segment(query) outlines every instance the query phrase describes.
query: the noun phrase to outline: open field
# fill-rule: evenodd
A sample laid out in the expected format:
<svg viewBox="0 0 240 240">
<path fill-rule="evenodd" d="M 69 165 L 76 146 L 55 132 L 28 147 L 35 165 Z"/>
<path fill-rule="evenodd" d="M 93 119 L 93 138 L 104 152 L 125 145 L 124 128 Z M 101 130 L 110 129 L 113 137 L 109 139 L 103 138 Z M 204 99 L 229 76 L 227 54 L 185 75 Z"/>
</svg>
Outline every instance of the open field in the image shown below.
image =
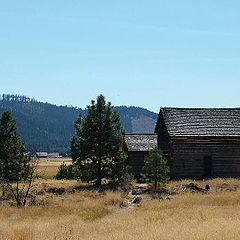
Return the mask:
<svg viewBox="0 0 240 240">
<path fill-rule="evenodd" d="M 71 164 L 72 161 L 71 158 L 41 158 L 40 157 L 38 166 L 37 168 L 36 175 L 47 179 L 50 178 L 51 178 L 56 175 L 57 172 L 59 167 L 63 162 L 67 165 Z"/>
<path fill-rule="evenodd" d="M 187 180 L 170 182 L 167 187 L 169 192 L 175 191 L 172 200 L 151 199 L 151 196 L 147 194 L 143 195 L 145 200 L 138 204 L 133 208 L 121 208 L 119 207 L 123 199 L 126 194 L 120 191 L 108 191 L 101 193 L 95 191 L 83 190 L 84 185 L 75 181 L 37 180 L 36 191 L 43 192 L 37 198 L 38 204 L 21 209 L 10 207 L 4 202 L 0 208 L 0 239 L 3 240 L 40 240 L 61 239 L 68 240 L 73 239 L 96 240 L 135 240 L 140 239 L 153 240 L 157 239 L 166 240 L 173 239 L 190 240 L 194 239 L 199 240 L 227 239 L 234 240 L 240 240 L 240 180 L 236 179 L 212 179 L 214 180 L 196 181 Z M 192 182 L 202 187 L 209 183 L 211 189 L 209 193 L 205 194 L 198 192 L 192 192 L 181 187 L 187 184 Z M 67 191 L 60 195 L 54 195 L 46 190 L 51 187 L 63 187 Z"/>
</svg>

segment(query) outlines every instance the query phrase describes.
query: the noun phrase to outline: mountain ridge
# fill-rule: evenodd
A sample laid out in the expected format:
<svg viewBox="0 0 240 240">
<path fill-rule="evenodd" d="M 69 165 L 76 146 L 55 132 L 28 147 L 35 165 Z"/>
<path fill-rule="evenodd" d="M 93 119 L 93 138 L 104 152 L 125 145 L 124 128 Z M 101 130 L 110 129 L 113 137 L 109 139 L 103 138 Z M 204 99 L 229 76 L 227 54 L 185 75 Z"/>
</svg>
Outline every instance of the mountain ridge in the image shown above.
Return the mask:
<svg viewBox="0 0 240 240">
<path fill-rule="evenodd" d="M 49 103 L 40 102 L 35 99 L 20 95 L 6 94 L 2 94 L 0 97 L 0 114 L 6 111 L 11 111 L 15 120 L 16 118 L 18 130 L 21 135 L 22 139 L 26 144 L 28 151 L 33 152 L 42 151 L 67 153 L 69 149 L 69 141 L 75 132 L 74 123 L 79 114 L 86 114 L 86 109 L 70 106 L 59 106 Z M 153 132 L 157 118 L 157 114 L 144 108 L 132 106 L 114 106 L 114 109 L 119 112 L 124 129 L 128 133 L 136 132 L 141 133 L 148 133 Z"/>
</svg>

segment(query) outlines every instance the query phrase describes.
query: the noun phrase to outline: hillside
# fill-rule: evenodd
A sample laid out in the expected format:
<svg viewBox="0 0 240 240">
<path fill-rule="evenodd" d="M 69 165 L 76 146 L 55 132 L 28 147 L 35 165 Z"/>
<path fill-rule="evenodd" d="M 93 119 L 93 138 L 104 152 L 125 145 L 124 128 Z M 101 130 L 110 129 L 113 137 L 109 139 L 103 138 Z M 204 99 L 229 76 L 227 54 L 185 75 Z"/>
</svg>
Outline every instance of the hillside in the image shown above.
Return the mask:
<svg viewBox="0 0 240 240">
<path fill-rule="evenodd" d="M 4 95 L 0 95 L 0 115 L 5 111 L 11 111 L 14 117 L 17 121 L 18 130 L 27 146 L 28 150 L 33 152 L 38 151 L 46 151 L 51 152 L 55 151 L 63 153 L 67 152 L 69 148 L 69 141 L 74 133 L 74 127 L 73 123 L 79 114 L 85 114 L 87 110 L 79 108 L 66 106 L 57 106 L 49 103 L 45 103 L 23 96 L 3 94 Z M 115 108 L 119 113 L 126 132 L 130 133 L 134 132 L 143 133 L 153 132 L 155 124 L 157 118 L 157 114 L 146 109 L 138 107 L 133 107 L 119 106 Z"/>
</svg>

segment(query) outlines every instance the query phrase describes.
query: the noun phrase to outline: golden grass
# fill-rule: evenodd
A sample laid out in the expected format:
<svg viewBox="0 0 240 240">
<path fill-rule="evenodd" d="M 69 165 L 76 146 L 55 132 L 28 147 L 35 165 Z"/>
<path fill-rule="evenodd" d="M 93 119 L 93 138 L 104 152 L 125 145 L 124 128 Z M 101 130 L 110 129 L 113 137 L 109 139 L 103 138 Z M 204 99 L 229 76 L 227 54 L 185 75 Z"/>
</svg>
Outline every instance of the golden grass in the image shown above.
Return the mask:
<svg viewBox="0 0 240 240">
<path fill-rule="evenodd" d="M 0 239 L 3 240 L 38 240 L 63 239 L 68 240 L 73 239 L 96 240 L 136 240 L 140 239 L 149 240 L 168 240 L 173 239 L 190 240 L 194 239 L 199 240 L 240 240 L 240 191 L 216 191 L 218 186 L 223 184 L 240 185 L 240 180 L 234 179 L 215 179 L 206 181 L 194 181 L 199 185 L 211 184 L 212 193 L 206 194 L 185 192 L 175 195 L 173 200 L 154 200 L 144 201 L 140 206 L 133 209 L 119 209 L 119 205 L 121 201 L 122 192 L 115 192 L 109 191 L 104 194 L 93 191 L 81 191 L 59 195 L 46 194 L 39 197 L 48 202 L 48 205 L 37 207 L 27 207 L 24 209 L 18 209 L 4 205 L 0 207 Z M 52 186 L 63 187 L 70 189 L 78 184 L 76 181 L 45 181 L 41 180 L 37 187 L 39 190 Z M 188 180 L 170 182 L 167 187 L 171 188 L 191 182 Z"/>
<path fill-rule="evenodd" d="M 109 191 L 105 193 L 100 193 L 96 191 L 77 191 L 72 193 L 67 193 L 60 195 L 55 195 L 48 193 L 38 197 L 44 205 L 42 206 L 29 206 L 25 208 L 15 208 L 3 203 L 0 207 L 0 239 L 17 239 L 21 240 L 26 239 L 66 239 L 66 234 L 69 234 L 72 225 L 79 224 L 85 224 L 88 222 L 92 222 L 102 218 L 107 215 L 110 214 L 118 209 L 121 202 L 121 193 Z M 35 188 L 37 190 L 46 190 L 50 187 L 65 187 L 66 190 L 70 190 L 75 186 L 80 185 L 75 181 L 67 181 L 47 180 L 49 181 L 40 180 Z"/>
<path fill-rule="evenodd" d="M 71 158 L 41 158 L 43 159 L 39 159 L 39 163 L 37 167 L 36 172 L 35 174 L 40 177 L 47 179 L 52 178 L 56 175 L 59 167 L 63 162 L 67 165 L 71 164 L 72 162 Z"/>
</svg>

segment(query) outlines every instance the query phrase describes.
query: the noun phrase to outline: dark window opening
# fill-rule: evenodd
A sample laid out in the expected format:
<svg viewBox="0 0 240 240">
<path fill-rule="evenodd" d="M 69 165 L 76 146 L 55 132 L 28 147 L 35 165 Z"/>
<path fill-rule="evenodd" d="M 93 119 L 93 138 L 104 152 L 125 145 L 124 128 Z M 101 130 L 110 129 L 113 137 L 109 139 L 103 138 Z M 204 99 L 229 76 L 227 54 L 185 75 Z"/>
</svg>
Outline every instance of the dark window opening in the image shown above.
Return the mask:
<svg viewBox="0 0 240 240">
<path fill-rule="evenodd" d="M 212 156 L 210 155 L 206 156 L 204 158 L 203 164 L 204 162 L 204 175 L 202 176 L 207 177 L 211 177 L 212 175 Z"/>
<path fill-rule="evenodd" d="M 184 168 L 184 171 L 186 167 L 185 162 L 184 160 L 182 163 L 183 170 Z"/>
</svg>

